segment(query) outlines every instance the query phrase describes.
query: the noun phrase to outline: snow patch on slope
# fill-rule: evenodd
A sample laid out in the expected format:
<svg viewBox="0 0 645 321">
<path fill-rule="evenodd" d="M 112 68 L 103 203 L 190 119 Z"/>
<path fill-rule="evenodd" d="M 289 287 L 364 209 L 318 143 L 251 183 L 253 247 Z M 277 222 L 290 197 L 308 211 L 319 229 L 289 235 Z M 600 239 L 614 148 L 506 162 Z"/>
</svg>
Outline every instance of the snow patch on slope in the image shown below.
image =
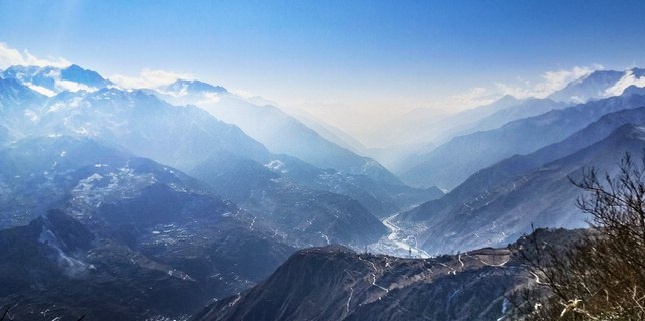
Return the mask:
<svg viewBox="0 0 645 321">
<path fill-rule="evenodd" d="M 621 95 L 628 87 L 633 86 L 640 88 L 645 87 L 645 74 L 634 72 L 639 70 L 631 69 L 626 71 L 625 75 L 613 86 L 606 90 L 605 96 L 609 97 Z"/>
</svg>

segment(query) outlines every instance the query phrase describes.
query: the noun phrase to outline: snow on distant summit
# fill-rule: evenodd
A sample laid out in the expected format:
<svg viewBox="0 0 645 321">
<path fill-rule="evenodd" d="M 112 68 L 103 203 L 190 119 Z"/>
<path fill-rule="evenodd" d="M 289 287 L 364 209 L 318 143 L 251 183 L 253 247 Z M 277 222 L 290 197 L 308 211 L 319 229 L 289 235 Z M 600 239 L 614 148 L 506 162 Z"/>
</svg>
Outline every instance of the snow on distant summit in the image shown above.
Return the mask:
<svg viewBox="0 0 645 321">
<path fill-rule="evenodd" d="M 107 87 L 113 84 L 95 71 L 82 68 L 74 64 L 64 68 L 49 66 L 40 67 L 38 66 L 27 66 L 17 65 L 11 66 L 2 72 L 0 76 L 4 78 L 14 78 L 31 89 L 41 94 L 51 97 L 61 92 L 66 91 L 74 92 L 81 91 L 93 92 Z"/>
<path fill-rule="evenodd" d="M 612 87 L 608 88 L 605 92 L 606 96 L 617 96 L 623 94 L 630 87 L 642 88 L 645 87 L 645 69 L 633 68 L 626 71 L 623 75 Z"/>
<path fill-rule="evenodd" d="M 581 103 L 606 97 L 606 91 L 613 86 L 623 77 L 624 73 L 619 71 L 609 70 L 597 70 L 593 72 L 575 80 L 567 85 L 565 88 L 550 95 L 548 98 L 558 102 L 577 103 Z M 622 92 L 615 95 L 620 95 Z"/>
<path fill-rule="evenodd" d="M 160 88 L 159 91 L 165 94 L 169 94 L 175 96 L 184 96 L 190 94 L 227 94 L 228 92 L 226 89 L 220 86 L 214 86 L 197 80 L 193 80 L 177 79 L 175 82 L 167 86 Z"/>
<path fill-rule="evenodd" d="M 607 70 L 597 70 L 570 83 L 563 89 L 547 97 L 556 101 L 572 103 L 583 103 L 594 100 L 621 95 L 628 87 L 633 86 L 640 88 L 645 87 L 645 69 L 634 68 L 623 71 Z"/>
</svg>

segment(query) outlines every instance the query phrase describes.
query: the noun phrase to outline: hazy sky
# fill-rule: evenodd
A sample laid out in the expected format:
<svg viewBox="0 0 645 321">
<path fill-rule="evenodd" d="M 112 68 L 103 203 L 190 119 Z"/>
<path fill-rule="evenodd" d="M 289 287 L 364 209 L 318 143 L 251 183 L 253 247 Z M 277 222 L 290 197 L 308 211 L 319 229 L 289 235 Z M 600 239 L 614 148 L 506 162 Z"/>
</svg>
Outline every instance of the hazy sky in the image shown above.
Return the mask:
<svg viewBox="0 0 645 321">
<path fill-rule="evenodd" d="M 458 108 L 487 102 L 506 93 L 518 95 L 543 95 L 578 75 L 600 67 L 618 69 L 645 65 L 645 1 L 547 1 L 456 1 L 406 1 L 402 0 L 384 1 L 215 1 L 0 1 L 0 43 L 38 57 L 62 58 L 99 72 L 105 76 L 128 80 L 146 70 L 147 81 L 174 71 L 234 90 L 264 97 L 290 107 L 300 107 L 359 136 L 373 130 L 375 125 L 393 115 L 416 107 Z"/>
</svg>

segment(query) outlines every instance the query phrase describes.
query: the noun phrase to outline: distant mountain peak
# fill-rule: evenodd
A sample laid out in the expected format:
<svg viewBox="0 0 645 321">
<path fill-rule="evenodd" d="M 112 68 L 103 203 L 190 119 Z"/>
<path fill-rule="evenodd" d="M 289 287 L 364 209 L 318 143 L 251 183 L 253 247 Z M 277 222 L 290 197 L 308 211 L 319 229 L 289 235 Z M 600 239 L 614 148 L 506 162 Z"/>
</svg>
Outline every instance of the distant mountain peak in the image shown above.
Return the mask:
<svg viewBox="0 0 645 321">
<path fill-rule="evenodd" d="M 505 95 L 499 99 L 498 99 L 496 103 L 516 103 L 520 101 L 520 100 L 513 96 L 508 94 L 506 95 Z"/>
<path fill-rule="evenodd" d="M 622 95 L 626 96 L 633 95 L 645 95 L 645 88 L 641 87 L 638 87 L 634 85 L 631 85 L 624 90 Z"/>
<path fill-rule="evenodd" d="M 641 68 L 635 67 L 628 70 L 632 73 L 631 74 L 638 78 L 645 76 L 645 68 Z"/>
<path fill-rule="evenodd" d="M 49 66 L 33 66 L 13 65 L 0 73 L 3 78 L 14 78 L 22 84 L 39 93 L 51 97 L 61 92 L 68 91 L 72 92 L 83 91 L 92 92 L 113 85 L 110 81 L 104 78 L 98 73 L 89 69 L 85 69 L 75 64 L 64 68 Z"/>
<path fill-rule="evenodd" d="M 73 64 L 63 69 L 61 69 L 60 74 L 62 80 L 70 81 L 85 85 L 89 87 L 99 88 L 104 88 L 113 84 L 110 81 L 101 76 L 98 72 L 91 70 L 83 68 L 75 64 Z"/>
<path fill-rule="evenodd" d="M 606 97 L 619 96 L 625 94 L 625 93 L 632 94 L 634 93 L 634 88 L 628 91 L 629 87 L 634 87 L 641 88 L 645 87 L 645 69 L 636 68 L 632 68 L 627 70 L 623 72 L 621 77 L 614 85 L 607 88 L 604 93 Z"/>
<path fill-rule="evenodd" d="M 175 82 L 165 87 L 161 88 L 162 91 L 176 95 L 182 96 L 188 94 L 206 94 L 210 93 L 219 94 L 226 94 L 230 93 L 223 87 L 219 86 L 214 86 L 210 84 L 196 80 L 189 80 L 178 78 Z"/>
<path fill-rule="evenodd" d="M 43 98 L 43 96 L 20 83 L 17 79 L 11 78 L 4 78 L 0 76 L 0 106 L 2 106 L 2 101 L 11 101 L 18 104 L 36 99 Z"/>
<path fill-rule="evenodd" d="M 563 89 L 554 93 L 547 97 L 548 98 L 558 102 L 581 103 L 606 97 L 606 91 L 616 85 L 619 80 L 625 75 L 625 72 L 610 70 L 596 70 L 575 80 L 570 83 Z"/>
</svg>

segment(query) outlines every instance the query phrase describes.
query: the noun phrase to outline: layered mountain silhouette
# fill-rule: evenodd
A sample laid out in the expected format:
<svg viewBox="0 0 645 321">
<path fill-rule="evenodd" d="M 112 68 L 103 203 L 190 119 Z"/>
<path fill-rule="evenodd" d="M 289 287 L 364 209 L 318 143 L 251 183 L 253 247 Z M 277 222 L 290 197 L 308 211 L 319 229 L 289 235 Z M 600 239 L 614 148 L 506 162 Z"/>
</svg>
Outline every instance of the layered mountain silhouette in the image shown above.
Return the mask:
<svg viewBox="0 0 645 321">
<path fill-rule="evenodd" d="M 344 204 L 352 208 L 368 208 L 381 217 L 413 203 L 433 198 L 440 194 L 411 189 L 401 184 L 378 181 L 362 175 L 345 174 L 332 169 L 320 170 L 297 159 L 270 153 L 263 145 L 249 137 L 236 126 L 221 122 L 199 108 L 173 106 L 143 91 L 124 91 L 113 88 L 107 88 L 92 92 L 62 93 L 16 112 L 17 117 L 4 119 L 5 127 L 18 129 L 8 141 L 28 136 L 68 135 L 95 138 L 126 150 L 133 154 L 149 158 L 185 170 L 211 175 L 227 175 L 228 167 L 207 166 L 208 162 L 229 155 L 251 162 L 260 170 L 275 173 L 286 179 L 274 184 L 265 191 L 245 182 L 253 177 L 237 177 L 237 181 L 247 190 L 254 188 L 258 194 L 272 190 L 290 191 L 290 197 L 275 196 L 276 201 L 282 202 L 287 199 L 311 201 L 326 215 L 336 217 L 337 213 L 353 213 L 338 207 Z M 29 88 L 15 82 L 13 87 L 28 93 Z M 374 226 L 380 225 L 370 212 L 364 211 L 365 215 L 373 221 Z M 391 197 L 394 192 L 409 195 L 401 200 Z M 272 168 L 264 165 L 283 163 L 291 167 Z M 250 200 L 235 198 L 240 203 L 251 204 Z M 337 194 L 343 195 L 347 201 L 321 201 L 344 198 Z M 354 197 L 359 201 L 358 207 L 351 205 Z M 386 229 L 381 225 L 380 230 L 382 235 Z M 44 98 L 34 93 L 36 97 Z"/>
<path fill-rule="evenodd" d="M 137 320 L 149 318 L 181 318 L 212 300 L 247 288 L 265 277 L 297 248 L 335 243 L 362 247 L 376 242 L 389 231 L 375 215 L 384 216 L 411 204 L 437 197 L 442 193 L 406 187 L 384 169 L 385 179 L 375 179 L 368 175 L 329 168 L 321 169 L 292 156 L 273 153 L 236 126 L 222 122 L 196 106 L 173 106 L 146 90 L 120 90 L 94 72 L 75 66 L 67 68 L 15 66 L 4 71 L 0 80 L 0 139 L 0 162 L 4 170 L 0 175 L 0 225 L 11 241 L 0 244 L 5 253 L 15 254 L 21 246 L 31 249 L 26 256 L 20 255 L 1 264 L 4 272 L 2 304 L 16 304 L 11 315 L 29 319 L 32 313 L 46 313 L 53 318 L 87 315 L 99 320 Z M 217 87 L 189 82 L 171 85 L 168 90 L 218 91 Z M 49 227 L 48 222 L 54 219 L 65 223 Z M 82 241 L 72 241 L 74 235 L 82 235 Z"/>
<path fill-rule="evenodd" d="M 478 172 L 441 199 L 428 202 L 400 216 L 401 220 L 409 223 L 421 221 L 428 228 L 423 233 L 424 249 L 436 253 L 442 253 L 470 249 L 483 245 L 498 246 L 508 243 L 519 236 L 530 231 L 531 225 L 570 228 L 587 226 L 586 217 L 576 206 L 576 199 L 582 195 L 582 191 L 574 186 L 569 180 L 579 180 L 585 171 L 594 168 L 611 173 L 616 169 L 620 160 L 627 153 L 638 157 L 645 147 L 642 134 L 645 121 L 645 109 L 641 107 L 608 114 L 577 133 L 558 143 L 550 145 L 530 154 L 512 157 Z"/>
<path fill-rule="evenodd" d="M 196 321 L 231 320 L 389 320 L 504 320 L 513 307 L 509 299 L 514 292 L 528 285 L 532 277 L 521 260 L 514 254 L 517 248 L 527 243 L 527 238 L 521 238 L 508 249 L 486 248 L 462 253 L 458 255 L 446 255 L 430 259 L 407 259 L 354 252 L 344 247 L 330 247 L 302 250 L 293 255 L 267 279 L 251 289 L 214 303 L 195 315 L 191 320 Z M 553 230 L 536 230 L 531 238 L 557 246 L 566 246 L 579 237 L 581 231 Z"/>
<path fill-rule="evenodd" d="M 365 175 L 377 180 L 400 185 L 400 180 L 377 162 L 367 157 L 362 157 L 349 150 L 331 142 L 298 120 L 272 105 L 258 105 L 230 93 L 223 88 L 210 85 L 197 81 L 178 81 L 169 86 L 155 92 L 161 98 L 177 104 L 191 104 L 199 106 L 220 120 L 239 126 L 246 133 L 261 143 L 274 153 L 291 155 L 322 169 L 332 168 L 346 173 Z"/>
<path fill-rule="evenodd" d="M 123 89 L 94 71 L 75 65 L 67 67 L 12 66 L 0 72 L 0 265 L 0 305 L 10 306 L 14 319 L 78 319 L 82 314 L 93 320 L 309 320 L 423 320 L 501 320 L 507 316 L 509 291 L 527 286 L 531 279 L 512 252 L 534 227 L 569 228 L 586 227 L 585 217 L 575 204 L 582 191 L 571 184 L 592 167 L 612 175 L 626 152 L 638 158 L 645 148 L 645 90 L 632 85 L 645 74 L 642 69 L 592 72 L 543 99 L 504 97 L 489 105 L 451 115 L 421 108 L 391 123 L 392 144 L 384 140 L 382 148 L 367 148 L 344 133 L 307 116 L 286 114 L 278 105 L 262 98 L 244 98 L 223 87 L 185 78 L 155 88 Z M 579 232 L 538 229 L 551 240 L 570 239 Z M 409 254 L 406 259 L 365 252 L 389 247 Z M 402 177 L 396 176 L 368 154 L 382 160 Z"/>
<path fill-rule="evenodd" d="M 624 109 L 641 107 L 645 105 L 645 98 L 639 93 L 635 94 L 629 92 L 620 96 L 607 98 L 578 105 L 563 109 L 556 109 L 537 116 L 512 121 L 496 129 L 484 131 L 457 137 L 438 147 L 424 157 L 423 161 L 403 174 L 402 178 L 407 182 L 414 185 L 425 186 L 436 185 L 442 188 L 451 189 L 455 187 L 477 171 L 516 154 L 525 154 L 533 152 L 538 149 L 557 142 L 582 129 L 606 114 Z"/>
<path fill-rule="evenodd" d="M 271 230 L 258 221 L 251 230 L 252 216 L 202 188 L 202 184 L 175 169 L 113 149 L 90 140 L 62 136 L 22 140 L 3 152 L 2 163 L 14 174 L 2 176 L 3 196 L 1 202 L 4 226 L 17 226 L 0 231 L 9 241 L 0 243 L 1 251 L 7 255 L 0 265 L 4 271 L 1 288 L 8 289 L 1 300 L 3 304 L 17 304 L 11 313 L 27 320 L 34 311 L 51 311 L 52 318 L 85 315 L 101 320 L 117 319 L 130 320 L 161 316 L 176 317 L 190 312 L 202 302 L 206 303 L 214 296 L 230 294 L 260 280 L 292 252 L 292 248 L 277 241 Z M 19 225 L 30 218 L 34 219 L 26 225 Z"/>
</svg>

